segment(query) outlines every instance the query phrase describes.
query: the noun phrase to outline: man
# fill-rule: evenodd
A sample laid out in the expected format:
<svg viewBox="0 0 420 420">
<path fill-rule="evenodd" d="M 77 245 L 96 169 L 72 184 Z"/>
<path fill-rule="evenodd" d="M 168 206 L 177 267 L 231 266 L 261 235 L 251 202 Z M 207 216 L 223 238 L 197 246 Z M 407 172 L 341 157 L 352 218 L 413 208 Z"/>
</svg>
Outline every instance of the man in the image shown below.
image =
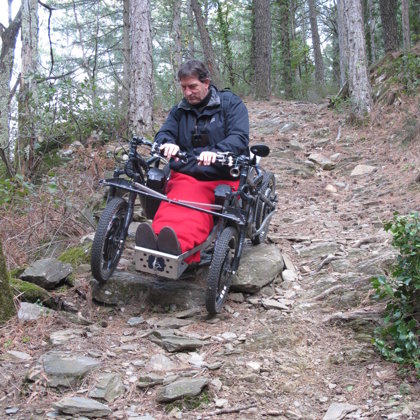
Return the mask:
<svg viewBox="0 0 420 420">
<path fill-rule="evenodd" d="M 165 122 L 155 137 L 164 155 L 170 162 L 171 174 L 166 193 L 169 198 L 204 203 L 214 203 L 214 190 L 218 184 L 228 184 L 235 190 L 240 182 L 233 179 L 227 166 L 223 166 L 216 162 L 217 152 L 232 152 L 239 155 L 248 153 L 249 131 L 248 111 L 240 98 L 229 91 L 219 91 L 211 84 L 209 72 L 203 63 L 197 60 L 190 60 L 181 66 L 178 72 L 178 77 L 184 97 L 180 103 L 172 108 Z M 162 202 L 153 220 L 152 227 L 145 223 L 141 224 L 136 233 L 136 241 L 137 245 L 176 255 L 183 253 L 204 242 L 207 238 L 213 226 L 213 217 L 205 213 L 168 203 Z M 179 151 L 185 152 L 187 156 L 186 163 L 176 159 L 169 160 Z M 199 253 L 188 258 L 187 263 L 199 261 Z"/>
</svg>

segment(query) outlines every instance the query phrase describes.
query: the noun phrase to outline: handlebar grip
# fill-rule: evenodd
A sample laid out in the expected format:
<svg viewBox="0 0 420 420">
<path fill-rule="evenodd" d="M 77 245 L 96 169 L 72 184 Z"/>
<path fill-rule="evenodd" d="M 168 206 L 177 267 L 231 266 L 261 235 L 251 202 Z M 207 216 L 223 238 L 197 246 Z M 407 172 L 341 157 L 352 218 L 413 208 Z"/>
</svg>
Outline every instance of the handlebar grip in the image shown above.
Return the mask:
<svg viewBox="0 0 420 420">
<path fill-rule="evenodd" d="M 187 163 L 188 160 L 187 153 L 179 151 L 178 152 L 175 157 L 179 158 L 180 159 L 182 163 Z"/>
</svg>

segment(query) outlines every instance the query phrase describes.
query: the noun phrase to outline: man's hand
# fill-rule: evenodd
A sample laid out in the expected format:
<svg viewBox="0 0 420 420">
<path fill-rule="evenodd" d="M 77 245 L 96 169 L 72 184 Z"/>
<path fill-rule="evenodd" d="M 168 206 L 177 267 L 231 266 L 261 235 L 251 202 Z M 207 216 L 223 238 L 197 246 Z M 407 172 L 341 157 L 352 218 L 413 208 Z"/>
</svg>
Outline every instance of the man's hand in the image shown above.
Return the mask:
<svg viewBox="0 0 420 420">
<path fill-rule="evenodd" d="M 215 152 L 205 151 L 201 153 L 198 159 L 199 163 L 199 165 L 203 165 L 208 166 L 215 163 L 217 158 L 217 154 Z"/>
<path fill-rule="evenodd" d="M 169 160 L 178 153 L 180 149 L 178 145 L 170 143 L 166 143 L 160 146 L 160 151 L 164 153 L 162 154 Z"/>
</svg>

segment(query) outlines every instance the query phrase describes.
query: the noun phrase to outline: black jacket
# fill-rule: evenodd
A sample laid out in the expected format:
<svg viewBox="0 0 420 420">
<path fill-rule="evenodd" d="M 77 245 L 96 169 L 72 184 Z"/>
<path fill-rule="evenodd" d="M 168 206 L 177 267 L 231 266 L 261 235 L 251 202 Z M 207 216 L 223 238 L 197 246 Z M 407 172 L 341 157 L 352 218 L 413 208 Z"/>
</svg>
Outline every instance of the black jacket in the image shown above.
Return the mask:
<svg viewBox="0 0 420 420">
<path fill-rule="evenodd" d="M 185 98 L 177 105 L 172 108 L 165 122 L 155 137 L 155 141 L 161 144 L 170 142 L 179 145 L 180 149 L 188 154 L 188 161 L 184 163 L 172 160 L 170 164 L 171 169 L 194 177 L 200 180 L 232 179 L 229 172 L 229 167 L 216 164 L 208 166 L 198 165 L 197 157 L 204 151 L 224 152 L 229 151 L 237 155 L 248 154 L 249 130 L 248 110 L 240 98 L 229 91 L 218 91 L 212 84 L 210 88 L 211 94 L 208 104 L 200 111 L 188 103 Z"/>
</svg>

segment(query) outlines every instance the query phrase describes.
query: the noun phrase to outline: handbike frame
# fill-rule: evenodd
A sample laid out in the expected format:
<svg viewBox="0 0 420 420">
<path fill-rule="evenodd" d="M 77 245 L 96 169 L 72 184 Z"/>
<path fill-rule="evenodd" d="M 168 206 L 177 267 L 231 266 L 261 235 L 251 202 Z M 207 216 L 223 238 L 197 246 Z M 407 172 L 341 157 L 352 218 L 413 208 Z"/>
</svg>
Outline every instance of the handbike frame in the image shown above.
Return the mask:
<svg viewBox="0 0 420 420">
<path fill-rule="evenodd" d="M 236 156 L 230 153 L 219 153 L 217 159 L 221 163 L 232 167 L 231 172 L 239 177 L 239 186 L 237 191 L 227 193 L 223 205 L 219 204 L 196 203 L 171 199 L 146 185 L 146 180 L 148 170 L 153 167 L 158 167 L 162 159 L 152 143 L 142 138 L 133 137 L 130 143 L 130 151 L 124 169 L 117 168 L 114 172 L 114 178 L 101 180 L 99 184 L 109 187 L 108 200 L 116 196 L 118 189 L 128 192 L 128 207 L 121 239 L 123 243 L 128 233 L 128 229 L 133 217 L 135 202 L 137 195 L 150 199 L 155 199 L 209 214 L 217 218 L 217 222 L 206 241 L 192 249 L 177 256 L 136 246 L 136 269 L 142 271 L 172 279 L 178 279 L 189 265 L 184 260 L 192 255 L 209 247 L 215 241 L 216 247 L 218 236 L 226 226 L 234 226 L 238 232 L 238 244 L 234 251 L 230 272 L 234 274 L 238 269 L 246 237 L 253 238 L 265 230 L 275 212 L 275 201 L 266 197 L 261 189 L 265 172 L 258 164 L 258 156 L 267 156 L 269 149 L 265 146 L 255 146 L 251 147 L 252 156 Z M 256 200 L 263 202 L 270 210 L 258 228 L 255 226 Z M 151 147 L 151 157 L 146 160 L 136 151 L 138 145 L 145 145 Z M 125 173 L 131 180 L 119 177 Z M 180 152 L 179 156 L 182 160 L 184 156 Z"/>
</svg>

